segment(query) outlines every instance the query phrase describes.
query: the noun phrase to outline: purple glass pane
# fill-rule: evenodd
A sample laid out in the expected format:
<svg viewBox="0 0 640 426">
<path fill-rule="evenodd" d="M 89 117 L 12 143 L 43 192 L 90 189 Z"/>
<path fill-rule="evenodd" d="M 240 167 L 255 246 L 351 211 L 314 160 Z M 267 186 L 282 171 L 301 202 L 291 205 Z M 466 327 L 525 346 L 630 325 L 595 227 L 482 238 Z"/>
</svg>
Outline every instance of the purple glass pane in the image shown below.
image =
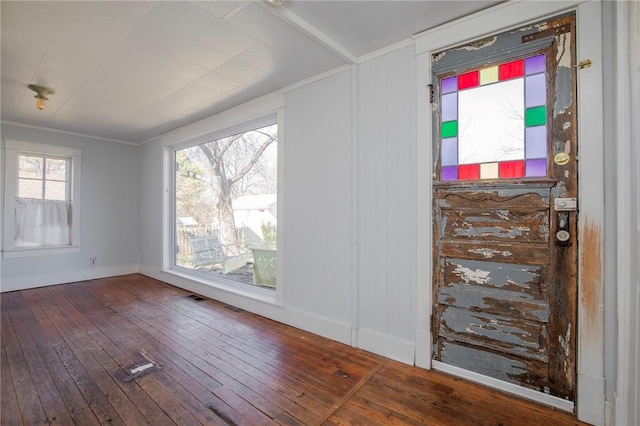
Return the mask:
<svg viewBox="0 0 640 426">
<path fill-rule="evenodd" d="M 537 56 L 529 58 L 525 60 L 525 74 L 528 75 L 544 72 L 546 68 L 545 54 L 542 54 Z"/>
<path fill-rule="evenodd" d="M 545 74 L 538 74 L 532 76 L 526 77 L 525 82 L 525 108 L 546 105 L 546 83 Z"/>
<path fill-rule="evenodd" d="M 537 159 L 533 160 L 526 160 L 526 177 L 544 177 L 547 175 L 546 164 L 547 163 L 546 159 Z"/>
<path fill-rule="evenodd" d="M 458 149 L 457 138 L 446 138 L 442 140 L 441 156 L 442 166 L 458 165 Z"/>
<path fill-rule="evenodd" d="M 456 77 L 452 77 L 444 79 L 441 82 L 441 93 L 448 93 L 452 92 L 457 91 L 457 75 Z"/>
<path fill-rule="evenodd" d="M 546 158 L 547 154 L 547 143 L 546 126 L 526 127 L 525 140 L 525 158 L 529 159 L 538 158 Z"/>
<path fill-rule="evenodd" d="M 458 110 L 458 100 L 457 93 L 453 93 L 447 94 L 442 96 L 441 108 L 441 112 L 442 116 L 441 118 L 442 122 L 457 120 Z"/>
<path fill-rule="evenodd" d="M 450 181 L 457 180 L 457 166 L 449 166 L 447 167 L 442 167 L 441 172 L 441 181 Z"/>
</svg>

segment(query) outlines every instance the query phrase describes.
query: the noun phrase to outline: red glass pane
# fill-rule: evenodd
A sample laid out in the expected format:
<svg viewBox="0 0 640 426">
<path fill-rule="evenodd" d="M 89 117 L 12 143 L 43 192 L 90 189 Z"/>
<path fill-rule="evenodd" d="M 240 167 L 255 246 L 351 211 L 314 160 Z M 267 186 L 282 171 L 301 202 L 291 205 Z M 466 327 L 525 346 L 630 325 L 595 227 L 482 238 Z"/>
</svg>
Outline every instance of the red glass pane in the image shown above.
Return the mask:
<svg viewBox="0 0 640 426">
<path fill-rule="evenodd" d="M 524 76 L 524 59 L 515 61 L 499 65 L 499 80 L 505 80 Z"/>
<path fill-rule="evenodd" d="M 480 168 L 479 164 L 466 164 L 464 165 L 459 165 L 458 170 L 458 179 L 463 180 L 480 179 Z"/>
<path fill-rule="evenodd" d="M 525 164 L 524 160 L 520 160 L 516 161 L 508 161 L 499 163 L 499 178 L 516 178 L 524 176 L 525 168 Z"/>
<path fill-rule="evenodd" d="M 458 90 L 461 90 L 477 86 L 479 85 L 479 71 L 476 70 L 468 73 L 462 74 L 458 76 Z"/>
</svg>

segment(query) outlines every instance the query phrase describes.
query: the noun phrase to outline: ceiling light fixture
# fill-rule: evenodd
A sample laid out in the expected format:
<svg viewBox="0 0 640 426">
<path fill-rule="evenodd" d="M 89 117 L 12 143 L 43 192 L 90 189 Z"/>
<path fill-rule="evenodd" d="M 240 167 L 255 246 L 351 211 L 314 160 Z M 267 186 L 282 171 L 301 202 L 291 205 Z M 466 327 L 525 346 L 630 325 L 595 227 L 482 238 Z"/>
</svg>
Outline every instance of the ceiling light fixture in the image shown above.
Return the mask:
<svg viewBox="0 0 640 426">
<path fill-rule="evenodd" d="M 273 5 L 277 6 L 281 6 L 284 2 L 284 0 L 263 0 L 266 2 Z"/>
<path fill-rule="evenodd" d="M 36 104 L 36 108 L 39 110 L 45 110 L 45 101 L 50 99 L 46 96 L 50 95 L 55 94 L 55 90 L 42 86 L 33 84 L 29 84 L 27 87 L 37 93 L 34 97 L 37 99 Z"/>
</svg>

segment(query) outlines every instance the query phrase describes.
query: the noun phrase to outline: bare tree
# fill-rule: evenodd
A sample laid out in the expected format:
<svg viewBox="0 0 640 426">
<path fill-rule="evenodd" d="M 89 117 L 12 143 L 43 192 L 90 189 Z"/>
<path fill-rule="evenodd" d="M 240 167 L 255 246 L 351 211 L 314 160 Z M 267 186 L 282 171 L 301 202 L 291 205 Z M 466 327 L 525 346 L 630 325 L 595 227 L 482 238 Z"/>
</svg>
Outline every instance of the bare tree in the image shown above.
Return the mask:
<svg viewBox="0 0 640 426">
<path fill-rule="evenodd" d="M 277 141 L 276 126 L 267 127 L 209 142 L 198 146 L 199 151 L 203 154 L 207 162 L 211 184 L 216 190 L 215 207 L 219 229 L 219 236 L 223 244 L 227 245 L 231 253 L 240 251 L 239 237 L 237 233 L 232 202 L 233 198 L 251 191 L 252 182 L 256 181 L 255 177 L 266 173 L 261 161 L 264 153 L 271 144 Z"/>
</svg>

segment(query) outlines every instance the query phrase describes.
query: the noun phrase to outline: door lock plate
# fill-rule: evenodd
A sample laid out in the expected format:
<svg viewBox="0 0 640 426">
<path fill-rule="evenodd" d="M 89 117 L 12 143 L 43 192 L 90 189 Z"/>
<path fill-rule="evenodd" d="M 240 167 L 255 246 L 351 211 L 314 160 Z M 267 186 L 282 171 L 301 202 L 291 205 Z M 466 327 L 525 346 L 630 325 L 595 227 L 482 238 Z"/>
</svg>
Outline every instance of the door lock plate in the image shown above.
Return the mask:
<svg viewBox="0 0 640 426">
<path fill-rule="evenodd" d="M 554 211 L 577 211 L 577 198 L 554 198 Z"/>
</svg>

